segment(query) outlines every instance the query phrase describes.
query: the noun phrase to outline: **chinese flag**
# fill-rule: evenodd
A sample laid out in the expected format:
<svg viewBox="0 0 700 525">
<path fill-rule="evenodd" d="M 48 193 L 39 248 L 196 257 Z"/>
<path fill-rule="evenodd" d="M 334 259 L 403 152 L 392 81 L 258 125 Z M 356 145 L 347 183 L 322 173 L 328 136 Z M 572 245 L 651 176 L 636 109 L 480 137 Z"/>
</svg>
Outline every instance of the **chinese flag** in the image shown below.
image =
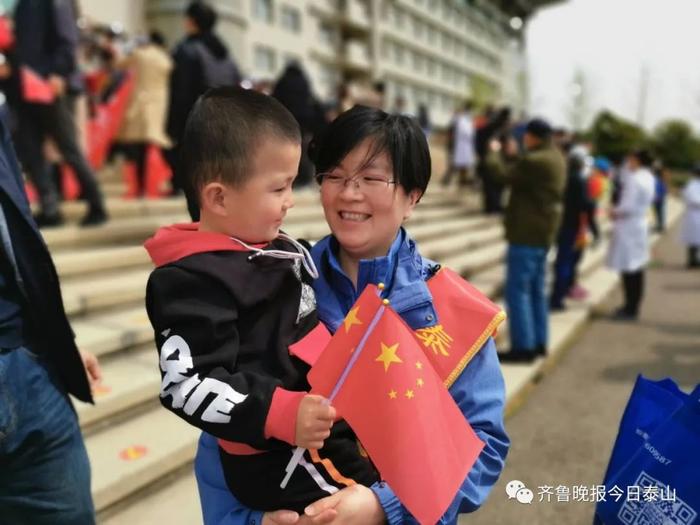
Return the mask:
<svg viewBox="0 0 700 525">
<path fill-rule="evenodd" d="M 483 444 L 473 431 L 429 362 L 410 329 L 391 308 L 382 304 L 375 287 L 367 287 L 354 306 L 309 374 L 309 380 L 314 392 L 330 398 L 339 415 L 349 423 L 377 468 L 399 499 L 420 523 L 433 524 L 444 514 L 483 448 Z"/>
</svg>

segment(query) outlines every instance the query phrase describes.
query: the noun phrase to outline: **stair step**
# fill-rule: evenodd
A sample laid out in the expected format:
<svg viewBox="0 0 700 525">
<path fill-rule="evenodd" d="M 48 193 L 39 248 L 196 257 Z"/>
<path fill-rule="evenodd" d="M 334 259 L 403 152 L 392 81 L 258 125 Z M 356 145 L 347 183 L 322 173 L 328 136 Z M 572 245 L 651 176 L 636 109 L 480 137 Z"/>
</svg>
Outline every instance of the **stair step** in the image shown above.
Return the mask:
<svg viewBox="0 0 700 525">
<path fill-rule="evenodd" d="M 76 336 L 76 343 L 81 350 L 87 351 L 99 356 L 149 342 L 153 339 L 153 332 L 143 305 L 123 308 L 119 310 L 90 316 L 76 320 L 71 323 Z"/>
<path fill-rule="evenodd" d="M 155 402 L 158 398 L 160 378 L 158 372 L 158 359 L 154 343 L 150 342 L 127 352 L 123 352 L 114 358 L 100 362 L 104 380 L 94 393 L 95 405 L 78 401 L 75 404 L 81 427 L 85 429 L 150 400 Z"/>
<path fill-rule="evenodd" d="M 127 506 L 104 518 L 98 514 L 98 522 L 102 525 L 151 525 L 159 523 L 166 523 L 170 525 L 190 525 L 202 523 L 203 519 L 200 506 L 196 481 L 192 468 L 190 467 L 178 477 L 157 489 L 137 498 Z"/>
<path fill-rule="evenodd" d="M 86 275 L 92 273 L 98 273 L 102 274 L 106 272 L 139 268 L 151 268 L 150 259 L 141 244 L 125 246 L 94 246 L 60 251 L 53 256 L 59 276 L 63 282 L 74 277 L 82 279 Z M 409 231 L 420 240 L 425 239 L 435 239 L 459 233 L 485 229 L 497 225 L 497 221 L 491 218 L 477 217 L 460 217 L 436 222 L 430 222 L 418 223 L 409 225 Z M 314 241 L 329 232 L 324 221 L 320 221 L 310 227 L 317 229 L 321 235 L 307 239 Z M 295 231 L 289 233 L 295 236 Z"/>
<path fill-rule="evenodd" d="M 55 254 L 53 258 L 61 281 L 73 277 L 83 278 L 87 273 L 102 272 L 108 272 L 116 270 L 126 270 L 134 267 L 145 266 L 150 266 L 150 259 L 141 244 L 133 246 L 106 246 L 77 249 Z"/>
<path fill-rule="evenodd" d="M 62 292 L 66 313 L 71 316 L 83 315 L 96 310 L 122 305 L 126 303 L 143 302 L 145 295 L 145 289 L 150 270 L 145 268 L 128 271 L 114 275 L 104 275 L 92 276 L 71 282 L 62 284 Z"/>
<path fill-rule="evenodd" d="M 147 485 L 192 461 L 200 431 L 161 407 L 157 407 L 109 429 L 89 436 L 85 440 L 91 464 L 92 476 L 92 490 L 96 510 L 100 511 Z M 130 459 L 121 459 L 128 449 L 131 449 Z"/>
</svg>

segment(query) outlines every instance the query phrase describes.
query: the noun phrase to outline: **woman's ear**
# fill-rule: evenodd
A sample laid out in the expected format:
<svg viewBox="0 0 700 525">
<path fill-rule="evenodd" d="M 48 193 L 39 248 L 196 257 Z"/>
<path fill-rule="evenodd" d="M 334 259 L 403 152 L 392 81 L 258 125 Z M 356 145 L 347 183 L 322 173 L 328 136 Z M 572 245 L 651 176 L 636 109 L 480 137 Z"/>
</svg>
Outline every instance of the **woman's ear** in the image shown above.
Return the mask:
<svg viewBox="0 0 700 525">
<path fill-rule="evenodd" d="M 222 184 L 218 182 L 210 182 L 203 187 L 200 193 L 200 203 L 201 209 L 213 214 L 221 216 L 226 215 L 227 211 L 225 204 L 227 188 Z"/>
<path fill-rule="evenodd" d="M 408 219 L 411 216 L 414 209 L 417 204 L 422 196 L 422 192 L 418 189 L 415 189 L 407 194 L 408 201 L 404 215 L 404 220 Z"/>
</svg>

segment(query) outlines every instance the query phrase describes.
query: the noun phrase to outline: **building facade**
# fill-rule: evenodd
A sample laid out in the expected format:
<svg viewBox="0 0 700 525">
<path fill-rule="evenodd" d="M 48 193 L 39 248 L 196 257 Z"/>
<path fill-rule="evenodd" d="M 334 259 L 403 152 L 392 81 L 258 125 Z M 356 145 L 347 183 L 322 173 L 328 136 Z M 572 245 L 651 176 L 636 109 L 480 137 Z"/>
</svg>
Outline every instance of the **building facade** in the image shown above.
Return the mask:
<svg viewBox="0 0 700 525">
<path fill-rule="evenodd" d="M 512 27 L 512 14 L 498 3 L 485 0 L 209 0 L 219 13 L 217 31 L 227 43 L 243 72 L 254 79 L 275 79 L 290 59 L 300 61 L 307 72 L 317 95 L 325 100 L 334 100 L 339 84 L 366 85 L 381 79 L 386 85 L 386 109 L 392 110 L 400 97 L 404 102 L 404 111 L 415 113 L 420 103 L 429 107 L 432 120 L 438 126 L 446 124 L 454 109 L 469 97 L 475 96 L 482 101 L 511 104 L 517 109 L 523 109 L 526 101 L 522 39 Z M 164 33 L 171 45 L 182 36 L 182 14 L 187 2 L 180 0 L 109 2 L 120 5 L 121 22 L 130 33 L 144 32 L 148 28 L 156 28 Z M 103 0 L 82 0 L 83 10 L 88 17 L 105 22 L 114 21 L 105 17 L 117 14 L 105 10 Z"/>
</svg>

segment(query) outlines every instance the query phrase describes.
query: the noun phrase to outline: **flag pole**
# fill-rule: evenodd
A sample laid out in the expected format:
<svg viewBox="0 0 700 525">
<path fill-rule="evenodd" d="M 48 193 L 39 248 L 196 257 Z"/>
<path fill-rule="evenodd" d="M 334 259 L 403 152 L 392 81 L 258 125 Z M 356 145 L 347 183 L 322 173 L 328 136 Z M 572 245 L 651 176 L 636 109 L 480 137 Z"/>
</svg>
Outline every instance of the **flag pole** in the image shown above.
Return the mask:
<svg viewBox="0 0 700 525">
<path fill-rule="evenodd" d="M 358 359 L 369 337 L 378 323 L 386 308 L 389 303 L 389 299 L 383 299 L 382 303 L 378 309 L 369 325 L 367 330 L 362 337 L 331 393 L 329 397 L 323 402 L 327 405 L 331 403 L 338 393 Z M 285 469 L 285 475 L 280 485 L 282 489 L 286 488 L 291 476 L 301 460 L 306 449 L 302 447 L 297 447 Z M 385 287 L 381 282 L 378 287 L 380 291 Z"/>
</svg>

